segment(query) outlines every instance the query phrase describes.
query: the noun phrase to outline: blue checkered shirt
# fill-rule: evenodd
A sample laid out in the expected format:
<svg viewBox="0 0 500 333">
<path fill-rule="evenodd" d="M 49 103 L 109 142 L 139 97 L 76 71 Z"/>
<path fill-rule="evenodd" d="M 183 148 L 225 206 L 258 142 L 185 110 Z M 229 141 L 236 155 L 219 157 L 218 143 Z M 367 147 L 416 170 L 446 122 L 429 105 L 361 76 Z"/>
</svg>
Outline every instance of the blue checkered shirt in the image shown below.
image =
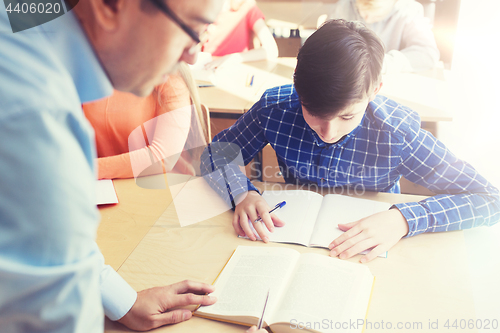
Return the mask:
<svg viewBox="0 0 500 333">
<path fill-rule="evenodd" d="M 201 168 L 205 178 L 214 189 L 230 204 L 237 195 L 257 189 L 241 171 L 241 165 L 246 165 L 269 143 L 275 150 L 279 164 L 286 182 L 300 185 L 313 184 L 319 187 L 348 187 L 357 191 L 371 191 L 399 193 L 399 181 L 401 176 L 432 191 L 435 195 L 419 202 L 395 204 L 409 223 L 409 232 L 407 237 L 426 232 L 448 231 L 495 224 L 500 218 L 500 201 L 498 190 L 478 173 L 472 166 L 456 157 L 438 140 L 420 127 L 420 119 L 417 113 L 379 94 L 369 105 L 361 122 L 354 130 L 339 141 L 333 144 L 323 142 L 304 120 L 299 99 L 292 84 L 268 89 L 259 101 L 232 126 L 218 134 L 203 154 Z"/>
</svg>

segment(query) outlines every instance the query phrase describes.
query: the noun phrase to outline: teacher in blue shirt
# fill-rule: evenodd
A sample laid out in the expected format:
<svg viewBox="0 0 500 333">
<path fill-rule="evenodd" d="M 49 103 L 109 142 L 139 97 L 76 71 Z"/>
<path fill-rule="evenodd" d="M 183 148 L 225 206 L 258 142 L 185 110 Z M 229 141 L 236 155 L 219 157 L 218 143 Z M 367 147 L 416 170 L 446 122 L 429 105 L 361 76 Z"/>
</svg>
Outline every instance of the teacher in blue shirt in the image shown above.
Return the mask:
<svg viewBox="0 0 500 333">
<path fill-rule="evenodd" d="M 63 15 L 47 23 L 14 33 L 9 20 L 31 20 L 22 10 L 15 18 L 7 15 L 7 6 L 0 5 L 0 328 L 3 332 L 103 332 L 104 313 L 111 319 L 120 321 L 132 329 L 144 330 L 189 319 L 192 315 L 189 310 L 173 308 L 190 304 L 212 304 L 215 300 L 204 294 L 213 290 L 209 285 L 188 281 L 169 286 L 150 289 L 137 293 L 111 268 L 105 265 L 95 241 L 99 217 L 95 204 L 95 159 L 94 134 L 81 109 L 81 104 L 110 95 L 113 87 L 142 96 L 150 94 L 155 86 L 163 82 L 179 61 L 194 63 L 198 49 L 199 37 L 216 17 L 222 5 L 223 0 L 136 0 L 84 0 Z M 74 1 L 63 1 L 66 6 L 75 5 Z"/>
</svg>

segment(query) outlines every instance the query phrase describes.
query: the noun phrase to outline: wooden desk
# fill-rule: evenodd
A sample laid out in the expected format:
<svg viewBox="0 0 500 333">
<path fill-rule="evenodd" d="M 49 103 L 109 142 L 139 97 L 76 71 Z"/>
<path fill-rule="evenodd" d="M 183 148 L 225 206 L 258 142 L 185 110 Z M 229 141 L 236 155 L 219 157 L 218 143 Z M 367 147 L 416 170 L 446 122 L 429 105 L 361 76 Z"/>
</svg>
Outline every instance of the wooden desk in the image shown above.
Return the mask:
<svg viewBox="0 0 500 333">
<path fill-rule="evenodd" d="M 262 86 L 266 84 L 269 74 L 273 71 L 276 66 L 276 62 L 272 61 L 256 61 L 252 62 L 235 64 L 228 64 L 221 67 L 217 70 L 215 76 L 217 83 L 215 87 L 209 87 L 199 88 L 200 99 L 202 103 L 209 107 L 210 112 L 215 113 L 234 113 L 240 115 L 246 111 L 249 104 L 257 101 L 259 97 L 257 94 Z M 246 84 L 253 75 L 255 77 L 251 86 Z"/>
<path fill-rule="evenodd" d="M 475 315 L 465 249 L 463 231 L 421 235 L 403 240 L 391 249 L 387 259 L 378 258 L 367 264 L 376 279 L 367 320 L 373 323 L 390 322 L 395 326 L 398 322 L 407 323 L 422 322 L 422 329 L 403 329 L 398 332 L 434 332 L 443 331 L 443 325 L 446 319 L 475 319 Z M 187 278 L 208 283 L 212 283 L 237 245 L 258 246 L 278 246 L 291 247 L 301 252 L 314 252 L 327 255 L 327 249 L 318 249 L 286 244 L 265 244 L 237 238 L 231 224 L 232 212 L 228 212 L 191 226 L 180 228 L 174 207 L 171 203 L 118 270 L 121 276 L 137 290 L 174 283 Z M 194 317 L 188 321 L 177 325 L 159 328 L 154 332 L 244 332 L 244 327 Z M 363 197 L 392 203 L 420 200 L 420 196 L 399 195 L 383 193 L 365 193 Z M 119 197 L 144 196 L 143 192 L 130 187 L 120 185 L 120 181 L 116 181 Z M 120 324 L 106 320 L 106 333 L 128 331 Z M 433 330 L 428 327 L 429 320 L 434 321 L 439 320 L 440 330 Z M 260 189 L 265 190 L 270 184 L 256 183 Z M 107 245 L 108 240 L 101 236 L 100 246 Z M 385 331 L 372 329 L 364 332 L 374 332 Z M 118 255 L 121 250 L 117 248 L 114 255 Z M 356 262 L 359 256 L 348 260 Z"/>
<path fill-rule="evenodd" d="M 259 100 L 263 92 L 269 88 L 280 85 L 288 84 L 292 82 L 292 76 L 295 66 L 295 58 L 279 58 L 275 61 L 259 61 L 227 65 L 218 70 L 216 76 L 218 84 L 214 87 L 209 87 L 199 88 L 201 103 L 205 105 L 209 108 L 212 118 L 218 119 L 224 117 L 236 119 L 251 108 L 252 105 Z M 247 79 L 253 75 L 254 81 L 252 86 L 246 86 Z"/>
<path fill-rule="evenodd" d="M 215 87 L 207 87 L 199 88 L 200 102 L 209 108 L 211 120 L 211 131 L 213 136 L 230 126 L 260 98 L 259 92 L 262 91 L 262 87 L 266 84 L 268 77 L 276 66 L 276 62 L 262 61 L 230 65 L 226 65 L 217 70 L 216 78 L 217 84 Z M 253 76 L 252 86 L 247 84 Z"/>
<path fill-rule="evenodd" d="M 97 233 L 97 243 L 105 258 L 106 263 L 117 271 L 123 263 L 133 251 L 164 211 L 171 204 L 176 193 L 173 193 L 167 188 L 164 175 L 148 177 L 146 182 L 139 182 L 139 186 L 134 179 L 113 180 L 119 201 L 118 205 L 106 205 L 99 207 L 101 217 L 101 221 Z M 187 179 L 191 176 L 179 175 L 174 175 L 179 180 Z"/>
</svg>

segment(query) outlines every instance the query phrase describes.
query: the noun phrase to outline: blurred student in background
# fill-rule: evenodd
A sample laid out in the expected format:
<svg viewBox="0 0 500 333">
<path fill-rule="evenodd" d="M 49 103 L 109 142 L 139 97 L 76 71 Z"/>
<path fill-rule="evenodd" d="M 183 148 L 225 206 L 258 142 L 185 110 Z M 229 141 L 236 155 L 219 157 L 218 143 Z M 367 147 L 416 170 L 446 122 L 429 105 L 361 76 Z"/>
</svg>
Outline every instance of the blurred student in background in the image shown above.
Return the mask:
<svg viewBox="0 0 500 333">
<path fill-rule="evenodd" d="M 139 97 L 132 94 L 114 90 L 113 96 L 93 102 L 84 104 L 83 108 L 85 115 L 95 130 L 98 161 L 98 179 L 129 178 L 143 176 L 165 172 L 171 172 L 195 175 L 196 171 L 194 165 L 199 165 L 198 161 L 193 163 L 192 149 L 206 144 L 208 139 L 205 120 L 202 112 L 196 87 L 188 67 L 185 63 L 180 63 L 177 73 L 169 76 L 166 82 L 156 87 L 152 93 L 146 97 Z"/>
<path fill-rule="evenodd" d="M 339 0 L 328 15 L 323 15 L 318 21 L 318 26 L 327 19 L 340 18 L 351 21 L 360 21 L 375 32 L 382 40 L 385 45 L 386 52 L 383 66 L 382 73 L 409 72 L 423 71 L 434 68 L 438 62 L 440 54 L 436 44 L 429 20 L 424 15 L 423 6 L 415 0 Z"/>
<path fill-rule="evenodd" d="M 255 61 L 267 59 L 274 59 L 278 57 L 278 50 L 276 42 L 264 20 L 264 15 L 257 6 L 255 0 L 226 0 L 224 6 L 215 23 L 209 26 L 207 33 L 207 41 L 204 43 L 202 51 L 212 54 L 213 61 L 206 65 L 206 69 L 213 69 L 218 67 L 225 62 L 242 62 Z M 259 40 L 260 47 L 254 48 L 254 36 Z"/>
</svg>

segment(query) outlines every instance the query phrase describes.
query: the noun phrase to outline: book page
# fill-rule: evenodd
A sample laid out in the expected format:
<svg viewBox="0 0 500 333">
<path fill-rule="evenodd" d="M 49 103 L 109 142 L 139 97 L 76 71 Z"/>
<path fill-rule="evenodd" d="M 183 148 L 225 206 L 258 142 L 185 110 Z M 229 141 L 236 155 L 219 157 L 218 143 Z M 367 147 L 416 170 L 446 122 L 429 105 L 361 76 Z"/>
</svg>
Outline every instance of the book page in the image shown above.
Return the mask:
<svg viewBox="0 0 500 333">
<path fill-rule="evenodd" d="M 335 330 L 335 322 L 347 322 L 365 318 L 373 282 L 373 277 L 367 266 L 344 261 L 326 256 L 309 253 L 301 255 L 291 279 L 276 311 L 271 319 L 271 323 L 284 323 L 292 328 L 300 322 L 304 327 L 308 322 L 313 330 L 324 332 L 338 332 L 338 326 Z M 352 332 L 361 332 L 363 327 L 357 327 Z M 342 332 L 351 332 L 349 329 L 343 329 Z"/>
<path fill-rule="evenodd" d="M 312 246 L 328 247 L 329 244 L 343 233 L 338 227 L 338 223 L 347 223 L 357 221 L 378 212 L 388 210 L 392 205 L 388 203 L 334 194 L 329 194 L 324 197 L 323 202 L 318 215 L 311 239 L 310 244 Z"/>
<path fill-rule="evenodd" d="M 193 77 L 199 87 L 203 87 L 212 86 L 215 84 L 215 71 L 211 70 L 205 69 L 205 65 L 212 61 L 212 54 L 205 52 L 199 52 L 195 64 L 189 64 L 190 69 Z"/>
<path fill-rule="evenodd" d="M 118 200 L 114 186 L 114 185 L 111 179 L 96 180 L 96 205 L 110 204 L 114 204 L 118 203 Z"/>
<path fill-rule="evenodd" d="M 286 223 L 284 227 L 276 228 L 274 232 L 269 234 L 271 242 L 277 242 L 296 243 L 308 246 L 321 205 L 323 199 L 322 195 L 310 191 L 295 190 L 291 191 L 265 191 L 262 196 L 272 209 L 280 201 L 286 201 L 286 205 L 274 213 Z"/>
<path fill-rule="evenodd" d="M 239 246 L 236 250 L 214 285 L 216 289 L 212 295 L 217 297 L 217 301 L 214 305 L 199 307 L 198 313 L 241 317 L 246 316 L 260 318 L 268 290 L 270 291 L 266 312 L 266 318 L 271 315 L 272 311 L 276 306 L 279 298 L 300 255 L 297 251 L 285 248 L 247 246 Z"/>
</svg>

